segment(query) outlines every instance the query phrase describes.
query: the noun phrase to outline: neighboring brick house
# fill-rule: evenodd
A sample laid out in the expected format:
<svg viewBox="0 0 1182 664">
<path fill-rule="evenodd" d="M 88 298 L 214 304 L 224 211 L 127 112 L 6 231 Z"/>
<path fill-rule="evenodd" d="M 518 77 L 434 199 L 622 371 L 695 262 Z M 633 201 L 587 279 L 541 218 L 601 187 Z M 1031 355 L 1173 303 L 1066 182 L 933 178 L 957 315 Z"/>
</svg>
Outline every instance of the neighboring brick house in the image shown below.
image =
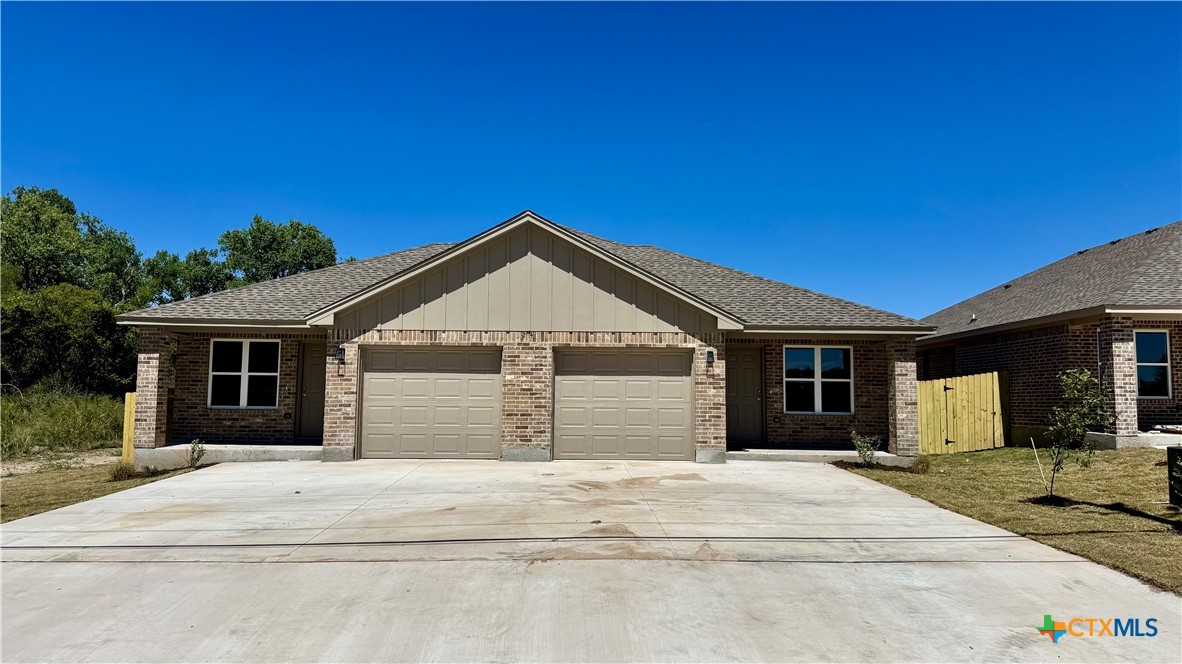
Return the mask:
<svg viewBox="0 0 1182 664">
<path fill-rule="evenodd" d="M 850 430 L 880 435 L 897 455 L 917 455 L 915 338 L 933 329 L 914 320 L 652 247 L 621 244 L 579 232 L 526 212 L 459 244 L 434 244 L 125 314 L 120 322 L 141 327 L 135 445 L 147 449 L 198 438 L 210 443 L 301 443 L 323 446 L 323 459 L 447 457 L 522 460 L 634 458 L 721 461 L 727 447 L 848 445 Z"/>
<path fill-rule="evenodd" d="M 1137 435 L 1161 425 L 1182 424 L 1182 228 L 1182 222 L 1177 222 L 1084 250 L 922 319 L 938 329 L 935 334 L 919 339 L 919 373 L 921 380 L 996 371 L 1007 373 L 1010 438 L 1017 443 L 1045 433 L 1051 407 L 1059 402 L 1058 375 L 1070 368 L 1088 369 L 1097 376 L 1115 417 L 1107 441 L 1117 445 L 1150 443 L 1153 438 Z"/>
</svg>

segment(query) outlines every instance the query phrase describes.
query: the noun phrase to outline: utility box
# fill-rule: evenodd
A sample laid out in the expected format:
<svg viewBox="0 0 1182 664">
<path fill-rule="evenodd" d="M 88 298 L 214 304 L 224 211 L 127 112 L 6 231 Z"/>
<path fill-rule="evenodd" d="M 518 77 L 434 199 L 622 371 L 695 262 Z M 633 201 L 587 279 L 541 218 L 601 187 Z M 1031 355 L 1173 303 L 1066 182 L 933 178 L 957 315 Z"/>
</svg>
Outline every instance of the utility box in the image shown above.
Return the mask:
<svg viewBox="0 0 1182 664">
<path fill-rule="evenodd" d="M 1182 507 L 1182 446 L 1171 446 L 1167 448 L 1167 470 L 1169 485 L 1169 499 L 1171 504 L 1177 506 Z"/>
</svg>

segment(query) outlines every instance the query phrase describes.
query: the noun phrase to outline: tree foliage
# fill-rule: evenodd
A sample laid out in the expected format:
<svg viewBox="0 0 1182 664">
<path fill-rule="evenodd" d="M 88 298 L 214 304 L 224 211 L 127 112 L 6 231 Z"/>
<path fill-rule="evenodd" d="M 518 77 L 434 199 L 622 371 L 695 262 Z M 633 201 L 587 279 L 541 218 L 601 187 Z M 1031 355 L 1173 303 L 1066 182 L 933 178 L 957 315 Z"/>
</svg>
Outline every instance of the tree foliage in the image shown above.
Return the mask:
<svg viewBox="0 0 1182 664">
<path fill-rule="evenodd" d="M 1086 434 L 1093 429 L 1109 425 L 1115 420 L 1103 398 L 1098 381 L 1089 371 L 1081 369 L 1071 369 L 1060 374 L 1060 384 L 1062 392 L 1062 405 L 1051 408 L 1049 434 L 1051 442 L 1051 476 L 1047 491 L 1048 497 L 1054 497 L 1054 485 L 1057 476 L 1071 460 L 1083 467 L 1089 467 L 1095 448 L 1086 442 Z"/>
<path fill-rule="evenodd" d="M 336 264 L 337 256 L 334 243 L 316 227 L 293 219 L 285 224 L 278 224 L 256 215 L 248 228 L 225 231 L 219 239 L 219 245 L 225 256 L 225 264 L 234 273 L 237 285 L 255 283 L 330 266 Z"/>
<path fill-rule="evenodd" d="M 3 322 L 3 352 L 0 357 L 5 383 L 25 387 L 44 382 L 96 393 L 118 393 L 132 387 L 135 370 L 135 330 L 116 325 L 114 308 L 97 292 L 72 284 L 57 284 L 30 292 L 16 291 L 5 297 L 0 309 Z"/>
<path fill-rule="evenodd" d="M 196 248 L 183 257 L 164 250 L 144 259 L 129 235 L 88 214 L 79 212 L 72 201 L 55 189 L 19 186 L 0 199 L 0 330 L 4 350 L 0 358 L 0 382 L 24 388 L 43 383 L 95 392 L 118 393 L 134 385 L 136 330 L 116 324 L 116 314 L 217 292 L 224 289 L 333 265 L 337 261 L 334 242 L 314 226 L 294 220 L 281 225 L 255 216 L 248 228 L 227 231 L 220 236 L 218 249 Z"/>
</svg>

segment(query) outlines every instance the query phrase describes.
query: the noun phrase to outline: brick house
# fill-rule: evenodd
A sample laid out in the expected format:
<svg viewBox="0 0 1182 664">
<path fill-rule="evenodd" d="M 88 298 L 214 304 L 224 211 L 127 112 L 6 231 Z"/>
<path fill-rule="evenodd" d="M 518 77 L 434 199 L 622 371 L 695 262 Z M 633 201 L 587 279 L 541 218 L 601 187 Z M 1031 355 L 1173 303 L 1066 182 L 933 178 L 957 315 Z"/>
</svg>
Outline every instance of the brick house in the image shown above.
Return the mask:
<svg viewBox="0 0 1182 664">
<path fill-rule="evenodd" d="M 1070 368 L 1088 369 L 1098 377 L 1116 422 L 1102 439 L 1108 446 L 1152 443 L 1155 438 L 1139 435 L 1161 425 L 1182 424 L 1182 283 L 1182 222 L 1177 222 L 1084 250 L 922 319 L 937 328 L 937 333 L 919 339 L 919 373 L 921 380 L 996 371 L 1007 373 L 1010 438 L 1017 443 L 1045 432 L 1050 408 L 1058 402 L 1058 375 Z"/>
<path fill-rule="evenodd" d="M 932 330 L 917 321 L 652 247 L 620 244 L 555 224 L 528 211 L 461 243 L 424 246 L 129 313 L 120 322 L 140 327 L 135 446 L 151 449 L 199 438 L 209 443 L 273 443 L 321 446 L 323 460 L 418 457 L 492 458 L 522 460 L 628 458 L 721 461 L 728 447 L 845 445 L 852 429 L 881 436 L 899 456 L 917 454 L 915 338 Z"/>
</svg>

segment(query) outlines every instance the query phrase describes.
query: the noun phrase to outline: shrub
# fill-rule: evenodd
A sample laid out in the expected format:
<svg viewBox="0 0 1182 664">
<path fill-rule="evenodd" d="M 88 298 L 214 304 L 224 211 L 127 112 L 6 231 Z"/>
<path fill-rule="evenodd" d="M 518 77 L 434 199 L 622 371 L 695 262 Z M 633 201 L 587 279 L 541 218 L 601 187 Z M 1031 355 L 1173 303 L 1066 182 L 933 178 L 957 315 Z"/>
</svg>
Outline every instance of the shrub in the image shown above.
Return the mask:
<svg viewBox="0 0 1182 664">
<path fill-rule="evenodd" d="M 861 465 L 869 467 L 876 464 L 875 454 L 881 446 L 881 441 L 879 437 L 875 436 L 868 436 L 859 434 L 855 431 L 851 431 L 850 436 L 860 459 Z"/>
<path fill-rule="evenodd" d="M 133 464 L 122 461 L 119 461 L 111 467 L 111 481 L 122 481 L 135 478 L 138 474 Z"/>
<path fill-rule="evenodd" d="M 930 462 L 928 456 L 918 456 L 908 469 L 910 473 L 917 474 L 926 474 L 930 468 Z"/>
<path fill-rule="evenodd" d="M 0 394 L 0 454 L 7 458 L 31 453 L 37 448 L 56 450 L 85 450 L 119 445 L 122 437 L 123 417 L 123 403 L 118 399 L 107 396 L 82 394 L 66 390 L 33 389 L 23 392 L 13 391 Z"/>
<path fill-rule="evenodd" d="M 201 460 L 205 454 L 205 448 L 202 440 L 198 439 L 194 439 L 190 444 L 189 459 L 189 466 L 195 468 L 199 465 Z"/>
<path fill-rule="evenodd" d="M 1051 458 L 1050 480 L 1046 487 L 1047 499 L 1054 499 L 1054 487 L 1057 476 L 1071 460 L 1084 469 L 1090 465 L 1095 447 L 1086 443 L 1086 434 L 1092 429 L 1110 424 L 1115 419 L 1103 399 L 1098 382 L 1088 370 L 1072 369 L 1059 374 L 1063 405 L 1051 408 L 1049 433 L 1051 443 L 1049 450 Z"/>
</svg>

